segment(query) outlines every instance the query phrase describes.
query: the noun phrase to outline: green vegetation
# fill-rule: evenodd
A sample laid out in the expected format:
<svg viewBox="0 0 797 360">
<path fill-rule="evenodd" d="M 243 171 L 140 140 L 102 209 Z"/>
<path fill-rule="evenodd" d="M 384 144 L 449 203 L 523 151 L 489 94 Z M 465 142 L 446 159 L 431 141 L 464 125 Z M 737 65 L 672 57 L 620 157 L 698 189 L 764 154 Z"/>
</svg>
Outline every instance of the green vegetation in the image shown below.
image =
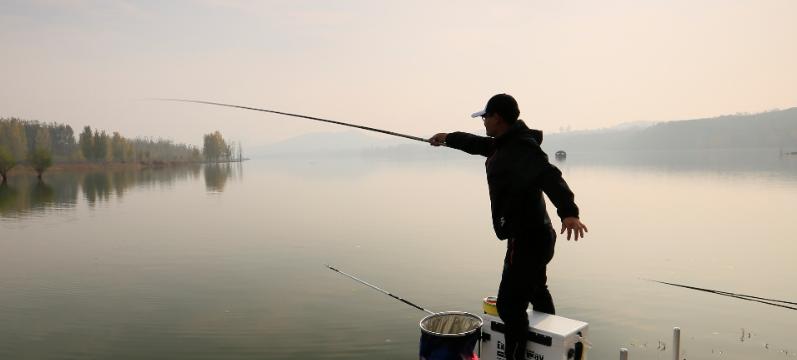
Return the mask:
<svg viewBox="0 0 797 360">
<path fill-rule="evenodd" d="M 224 162 L 243 161 L 243 152 L 241 143 L 228 142 L 224 139 L 219 131 L 215 131 L 212 133 L 204 135 L 203 148 L 203 154 L 206 161 L 211 162 Z"/>
<path fill-rule="evenodd" d="M 182 144 L 176 144 L 168 140 L 159 139 L 155 140 L 149 138 L 145 139 L 128 139 L 115 132 L 109 137 L 105 131 L 93 130 L 87 125 L 79 136 L 78 144 L 82 155 L 85 160 L 95 162 L 107 162 L 111 161 L 124 163 L 131 162 L 153 163 L 157 164 L 169 162 L 197 162 L 202 160 L 199 150 L 193 146 Z"/>
<path fill-rule="evenodd" d="M 229 161 L 231 157 L 232 151 L 231 147 L 226 142 L 219 131 L 214 131 L 213 133 L 204 135 L 203 148 L 203 154 L 206 160 L 212 162 Z"/>
<path fill-rule="evenodd" d="M 36 171 L 39 177 L 51 166 L 58 163 L 137 163 L 147 165 L 161 165 L 194 162 L 223 162 L 240 160 L 242 156 L 241 144 L 227 143 L 218 130 L 205 136 L 202 152 L 195 146 L 176 143 L 169 140 L 146 138 L 126 138 L 117 132 L 110 133 L 85 126 L 75 141 L 75 134 L 72 128 L 67 125 L 9 118 L 0 118 L 0 174 L 4 183 L 9 170 L 19 164 L 29 165 Z"/>
<path fill-rule="evenodd" d="M 48 172 L 45 181 L 31 181 L 27 178 L 9 178 L 7 185 L 0 186 L 0 217 L 23 217 L 36 214 L 44 210 L 56 207 L 60 209 L 75 208 L 81 199 L 85 199 L 88 206 L 93 207 L 115 198 L 120 199 L 124 197 L 133 189 L 138 187 L 171 186 L 178 182 L 190 179 L 201 180 L 205 172 L 204 168 L 211 168 L 210 175 L 205 174 L 206 191 L 219 192 L 223 191 L 225 182 L 240 175 L 238 167 L 227 164 L 214 164 L 204 165 L 198 162 L 165 168 L 149 167 L 142 168 L 121 166 L 116 166 L 100 171 Z"/>
<path fill-rule="evenodd" d="M 34 152 L 30 154 L 29 160 L 31 165 L 37 173 L 37 178 L 42 181 L 42 175 L 44 171 L 52 165 L 53 161 L 51 152 L 47 149 L 41 148 L 37 148 Z"/>
</svg>

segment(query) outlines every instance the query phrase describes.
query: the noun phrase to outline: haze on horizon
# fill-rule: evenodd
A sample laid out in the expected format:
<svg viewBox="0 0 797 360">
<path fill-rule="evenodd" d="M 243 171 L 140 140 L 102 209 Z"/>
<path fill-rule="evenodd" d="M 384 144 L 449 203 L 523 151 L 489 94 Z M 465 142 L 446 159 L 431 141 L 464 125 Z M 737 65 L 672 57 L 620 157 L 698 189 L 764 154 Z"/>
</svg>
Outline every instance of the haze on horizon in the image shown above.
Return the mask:
<svg viewBox="0 0 797 360">
<path fill-rule="evenodd" d="M 155 136 L 193 144 L 200 143 L 202 134 L 218 129 L 227 137 L 254 146 L 309 132 L 344 130 L 328 125 L 258 113 L 196 105 L 145 101 L 152 97 L 176 97 L 225 102 L 307 114 L 427 137 L 438 131 L 461 130 L 482 133 L 481 122 L 468 118 L 494 93 L 507 92 L 518 98 L 523 118 L 537 128 L 555 132 L 564 126 L 576 130 L 606 127 L 625 122 L 678 120 L 797 106 L 797 22 L 793 22 L 797 2 L 785 0 L 739 1 L 634 1 L 630 0 L 584 1 L 427 2 L 414 0 L 398 2 L 352 1 L 239 1 L 0 0 L 0 44 L 5 55 L 0 60 L 0 116 L 70 124 L 77 131 L 85 125 L 130 136 Z"/>
</svg>

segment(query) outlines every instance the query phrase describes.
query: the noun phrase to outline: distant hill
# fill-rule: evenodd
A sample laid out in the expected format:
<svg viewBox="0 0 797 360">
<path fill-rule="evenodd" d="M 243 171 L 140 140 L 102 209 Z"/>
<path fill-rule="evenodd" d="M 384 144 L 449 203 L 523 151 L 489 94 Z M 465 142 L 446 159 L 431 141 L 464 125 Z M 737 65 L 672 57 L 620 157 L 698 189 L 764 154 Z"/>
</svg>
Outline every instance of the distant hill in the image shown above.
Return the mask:
<svg viewBox="0 0 797 360">
<path fill-rule="evenodd" d="M 777 110 L 756 114 L 740 114 L 701 119 L 660 122 L 634 122 L 621 124 L 611 128 L 561 133 L 545 133 L 543 147 L 549 154 L 558 150 L 573 151 L 684 150 L 719 149 L 783 149 L 787 151 L 797 151 L 797 107 L 784 110 Z M 455 158 L 458 154 L 445 151 L 439 151 L 411 140 L 389 137 L 380 137 L 364 131 L 353 131 L 313 133 L 306 134 L 275 143 L 247 149 L 247 154 L 255 157 L 281 155 L 321 154 L 331 156 L 350 155 L 399 158 L 424 158 L 441 156 Z"/>
<path fill-rule="evenodd" d="M 756 114 L 740 114 L 701 119 L 663 122 L 645 126 L 618 127 L 609 129 L 550 134 L 546 134 L 543 145 L 548 151 L 562 150 L 571 151 L 614 150 L 674 150 L 697 149 L 751 149 L 772 148 L 797 149 L 797 107 L 784 110 L 777 110 Z"/>
</svg>

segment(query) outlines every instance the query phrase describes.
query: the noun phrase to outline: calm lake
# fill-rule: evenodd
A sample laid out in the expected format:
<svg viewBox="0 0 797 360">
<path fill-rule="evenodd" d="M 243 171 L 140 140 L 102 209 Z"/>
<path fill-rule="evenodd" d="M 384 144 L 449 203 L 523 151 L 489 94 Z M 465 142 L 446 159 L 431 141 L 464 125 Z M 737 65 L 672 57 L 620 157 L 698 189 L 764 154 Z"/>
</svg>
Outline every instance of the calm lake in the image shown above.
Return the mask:
<svg viewBox="0 0 797 360">
<path fill-rule="evenodd" d="M 233 165 L 131 171 L 45 174 L 43 185 L 31 177 L 13 177 L 0 192 L 0 359 L 417 359 L 421 312 L 324 268 L 328 263 L 434 311 L 459 310 L 481 314 L 481 298 L 496 294 L 505 244 L 493 237 L 483 159 L 436 148 L 443 155 L 409 159 L 381 156 L 303 156 L 263 158 Z M 570 154 L 566 161 L 557 163 L 573 189 L 590 233 L 578 243 L 558 237 L 555 257 L 549 269 L 549 284 L 559 315 L 590 322 L 590 359 L 617 359 L 620 347 L 628 347 L 631 359 L 669 359 L 673 326 L 682 327 L 682 359 L 797 359 L 797 311 L 655 283 L 651 279 L 797 302 L 797 156 L 779 156 L 778 150 L 624 154 L 620 153 Z"/>
</svg>

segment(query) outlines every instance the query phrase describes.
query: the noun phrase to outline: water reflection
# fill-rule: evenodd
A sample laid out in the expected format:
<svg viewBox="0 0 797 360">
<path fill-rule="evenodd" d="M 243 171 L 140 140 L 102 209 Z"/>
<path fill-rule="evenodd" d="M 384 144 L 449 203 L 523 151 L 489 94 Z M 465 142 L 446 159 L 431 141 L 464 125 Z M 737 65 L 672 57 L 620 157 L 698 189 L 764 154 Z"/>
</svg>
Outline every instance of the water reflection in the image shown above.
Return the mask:
<svg viewBox="0 0 797 360">
<path fill-rule="evenodd" d="M 75 208 L 80 192 L 90 208 L 114 198 L 122 198 L 130 189 L 156 187 L 161 188 L 174 186 L 178 182 L 198 178 L 204 166 L 196 164 L 173 168 L 155 168 L 84 172 L 86 171 L 74 171 L 54 172 L 46 174 L 43 181 L 39 181 L 33 176 L 15 176 L 0 188 L 0 217 L 16 217 L 32 215 L 48 209 L 60 210 Z M 221 165 L 207 165 L 205 169 L 205 183 L 208 191 L 217 192 L 223 191 L 228 178 L 236 176 L 240 177 L 242 173 L 242 166 Z"/>
<path fill-rule="evenodd" d="M 674 173 L 703 173 L 729 175 L 742 175 L 751 174 L 790 180 L 797 178 L 797 156 L 779 153 L 778 149 L 746 149 L 742 150 L 726 149 L 712 149 L 714 150 L 652 151 L 611 151 L 589 152 L 569 152 L 566 160 L 556 161 L 557 166 L 587 166 L 629 168 L 648 171 Z"/>
<path fill-rule="evenodd" d="M 7 185 L 7 183 L 3 183 L 0 187 L 0 214 L 4 215 L 12 209 L 16 207 L 16 203 L 19 191 Z"/>
<path fill-rule="evenodd" d="M 221 192 L 223 191 L 228 178 L 232 177 L 233 171 L 232 167 L 228 162 L 223 164 L 206 164 L 204 170 L 204 175 L 207 192 Z"/>
<path fill-rule="evenodd" d="M 42 208 L 53 209 L 61 202 L 79 203 L 67 221 L 41 221 L 39 226 L 0 219 L 0 330 L 0 359 L 37 352 L 29 357 L 116 358 L 253 358 L 392 359 L 417 357 L 417 323 L 422 315 L 327 272 L 321 264 L 331 262 L 434 309 L 478 311 L 482 297 L 495 294 L 505 244 L 494 240 L 485 211 L 488 206 L 482 158 L 459 155 L 451 161 L 340 158 L 270 159 L 248 163 L 248 181 L 235 181 L 241 174 L 235 164 L 178 170 L 108 171 L 104 176 L 46 173 L 44 181 L 55 192 L 51 198 L 46 189 L 34 190 L 35 178 L 14 178 L 10 188 L 0 189 L 0 207 L 40 198 Z M 683 345 L 690 359 L 722 356 L 729 359 L 780 359 L 793 342 L 792 328 L 797 315 L 750 302 L 688 294 L 638 279 L 655 278 L 784 299 L 796 298 L 792 284 L 797 283 L 790 223 L 776 220 L 794 212 L 795 186 L 770 186 L 770 180 L 756 177 L 740 181 L 720 181 L 704 173 L 738 168 L 761 172 L 760 165 L 699 166 L 664 166 L 665 161 L 615 163 L 607 155 L 594 153 L 592 162 L 575 152 L 560 166 L 573 168 L 570 180 L 595 231 L 582 243 L 559 241 L 551 273 L 553 290 L 563 315 L 590 322 L 591 358 L 613 358 L 619 346 L 630 348 L 635 359 L 659 359 L 673 349 L 666 330 L 676 325 L 684 328 Z M 87 189 L 93 189 L 97 208 L 87 212 Z M 790 174 L 791 169 L 773 167 L 773 172 Z M 55 212 L 35 211 L 43 220 Z M 221 196 L 206 196 L 205 191 L 223 191 Z M 745 327 L 745 341 L 740 343 L 740 329 Z M 126 195 L 126 202 L 112 200 Z"/>
<path fill-rule="evenodd" d="M 592 167 L 615 168 L 656 173 L 680 173 L 688 175 L 750 175 L 792 181 L 797 180 L 797 155 L 784 154 L 778 149 L 716 149 L 700 150 L 688 149 L 676 151 L 567 151 L 567 156 L 557 158 L 555 154 L 559 149 L 543 146 L 551 162 L 563 169 L 570 167 Z M 302 177 L 318 177 L 353 178 L 365 176 L 391 168 L 413 166 L 439 169 L 443 167 L 462 167 L 476 171 L 483 171 L 481 165 L 483 158 L 479 156 L 470 156 L 456 150 L 413 146 L 398 146 L 384 150 L 371 150 L 344 155 L 322 154 L 311 154 L 272 156 L 265 159 L 275 172 L 285 173 Z"/>
<path fill-rule="evenodd" d="M 11 178 L 7 184 L 0 186 L 0 216 L 7 217 L 19 216 L 50 208 L 73 208 L 77 202 L 78 182 L 74 176 L 63 174 L 54 174 L 43 181 L 38 181 L 34 176 Z"/>
<path fill-rule="evenodd" d="M 95 206 L 98 201 L 107 201 L 110 197 L 112 186 L 111 180 L 116 178 L 107 173 L 90 173 L 92 174 L 87 174 L 83 177 L 82 188 L 85 198 L 90 206 Z"/>
<path fill-rule="evenodd" d="M 30 194 L 31 203 L 33 208 L 38 207 L 46 207 L 53 204 L 55 201 L 55 192 L 52 186 L 47 184 L 42 181 L 38 181 L 31 189 Z"/>
</svg>

